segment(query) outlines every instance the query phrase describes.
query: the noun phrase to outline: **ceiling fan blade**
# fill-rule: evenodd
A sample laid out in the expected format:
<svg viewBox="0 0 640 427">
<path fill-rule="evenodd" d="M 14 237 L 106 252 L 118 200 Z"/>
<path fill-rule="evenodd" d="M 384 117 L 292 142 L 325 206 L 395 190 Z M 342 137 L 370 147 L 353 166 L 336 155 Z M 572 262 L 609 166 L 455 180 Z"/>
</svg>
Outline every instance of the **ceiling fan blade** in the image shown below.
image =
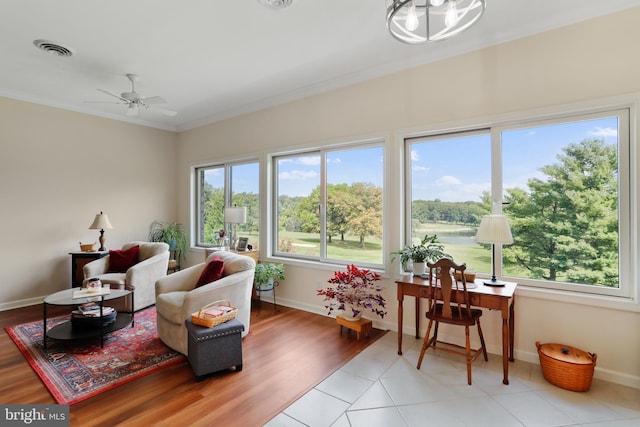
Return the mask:
<svg viewBox="0 0 640 427">
<path fill-rule="evenodd" d="M 99 91 L 114 97 L 119 99 L 124 102 L 129 103 L 130 101 L 120 96 L 105 90 L 101 89 L 96 89 Z"/>
<path fill-rule="evenodd" d="M 155 96 L 151 97 L 146 97 L 139 100 L 147 104 L 162 104 L 167 103 L 167 100 L 159 96 Z"/>
<path fill-rule="evenodd" d="M 114 104 L 125 105 L 128 104 L 124 102 L 108 101 L 84 101 L 84 103 L 101 103 Z"/>
<path fill-rule="evenodd" d="M 177 111 L 171 110 L 166 108 L 160 107 L 153 105 L 155 106 L 150 106 L 151 109 L 165 115 L 170 116 L 175 116 L 177 115 Z"/>
</svg>

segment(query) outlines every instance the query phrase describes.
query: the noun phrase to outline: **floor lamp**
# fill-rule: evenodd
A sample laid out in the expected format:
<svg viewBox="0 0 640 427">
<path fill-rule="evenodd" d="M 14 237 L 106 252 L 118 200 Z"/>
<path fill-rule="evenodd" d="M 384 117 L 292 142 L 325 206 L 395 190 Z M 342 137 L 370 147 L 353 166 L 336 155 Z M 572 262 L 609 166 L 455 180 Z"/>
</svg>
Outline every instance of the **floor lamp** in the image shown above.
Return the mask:
<svg viewBox="0 0 640 427">
<path fill-rule="evenodd" d="M 488 243 L 492 245 L 492 279 L 484 282 L 484 284 L 490 286 L 503 286 L 507 283 L 496 279 L 496 273 L 495 244 L 513 244 L 513 239 L 507 218 L 503 215 L 487 215 L 482 218 L 480 226 L 478 228 L 475 240 L 480 243 Z"/>
<path fill-rule="evenodd" d="M 237 245 L 237 224 L 242 224 L 246 223 L 246 207 L 226 207 L 224 210 L 224 219 L 225 223 L 232 225 L 232 240 L 231 244 L 233 249 L 236 249 Z"/>
</svg>

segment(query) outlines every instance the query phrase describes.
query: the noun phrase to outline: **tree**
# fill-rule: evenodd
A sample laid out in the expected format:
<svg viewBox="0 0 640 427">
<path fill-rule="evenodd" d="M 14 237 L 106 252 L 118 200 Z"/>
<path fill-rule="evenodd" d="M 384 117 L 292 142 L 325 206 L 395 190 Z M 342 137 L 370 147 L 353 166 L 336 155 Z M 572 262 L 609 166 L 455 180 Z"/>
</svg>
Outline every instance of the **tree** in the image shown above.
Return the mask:
<svg viewBox="0 0 640 427">
<path fill-rule="evenodd" d="M 382 189 L 371 184 L 359 183 L 355 183 L 351 185 L 349 192 L 352 204 L 349 210 L 349 214 L 347 218 L 348 229 L 355 235 L 359 237 L 361 247 L 365 248 L 365 237 L 372 236 L 382 237 Z"/>
<path fill-rule="evenodd" d="M 528 181 L 529 192 L 518 188 L 507 189 L 505 212 L 509 215 L 514 236 L 514 245 L 505 248 L 504 260 L 506 264 L 516 264 L 528 270 L 532 278 L 611 286 L 618 286 L 618 255 L 617 180 L 618 172 L 616 147 L 605 144 L 603 140 L 586 139 L 578 143 L 571 144 L 563 149 L 564 154 L 558 155 L 558 162 L 541 168 L 546 180 L 533 178 Z"/>
</svg>

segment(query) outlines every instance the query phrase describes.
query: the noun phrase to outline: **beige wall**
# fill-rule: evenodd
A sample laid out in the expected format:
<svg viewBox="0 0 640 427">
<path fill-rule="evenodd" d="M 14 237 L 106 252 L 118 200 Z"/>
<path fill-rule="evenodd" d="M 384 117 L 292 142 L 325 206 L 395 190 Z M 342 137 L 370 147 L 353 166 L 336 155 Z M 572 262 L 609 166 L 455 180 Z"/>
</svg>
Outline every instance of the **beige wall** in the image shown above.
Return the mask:
<svg viewBox="0 0 640 427">
<path fill-rule="evenodd" d="M 79 242 L 87 243 L 96 241 L 100 231 L 88 229 L 96 213 L 102 210 L 108 214 L 114 229 L 105 231 L 106 247 L 113 250 L 126 241 L 146 238 L 150 223 L 155 219 L 175 220 L 177 215 L 176 202 L 176 155 L 177 135 L 173 133 L 4 98 L 0 98 L 0 233 L 2 237 L 0 279 L 0 310 L 40 302 L 43 296 L 70 286 L 70 251 L 79 251 Z"/>
<path fill-rule="evenodd" d="M 416 132 L 500 123 L 515 119 L 598 106 L 637 103 L 640 99 L 640 63 L 636 42 L 640 37 L 640 12 L 639 8 L 421 67 L 185 132 L 179 134 L 179 219 L 186 224 L 190 221 L 190 167 L 208 160 L 234 160 L 258 152 L 264 162 L 266 153 L 303 146 L 311 146 L 374 136 L 387 138 L 387 203 L 390 208 L 387 220 L 389 251 L 399 248 L 402 240 L 401 207 L 402 137 Z M 570 295 L 554 295 L 520 287 L 517 307 L 516 330 L 516 358 L 537 362 L 534 341 L 567 343 L 598 354 L 597 376 L 640 388 L 640 315 L 635 301 L 625 303 L 593 301 Z M 287 263 L 287 278 L 278 289 L 278 300 L 282 303 L 324 314 L 323 302 L 314 294 L 319 282 L 323 284 L 335 267 Z M 500 353 L 500 319 L 496 312 L 486 312 L 484 326 L 490 351 Z M 385 280 L 389 314 L 383 321 L 376 320 L 376 326 L 396 329 L 397 312 L 392 272 Z M 405 332 L 413 333 L 411 308 L 406 306 Z M 202 255 L 195 250 L 189 255 L 192 262 L 200 261 Z M 634 126 L 632 145 L 637 146 Z M 263 181 L 268 176 L 263 162 Z M 632 283 L 638 287 L 635 274 Z M 267 258 L 264 249 L 260 257 Z"/>
</svg>

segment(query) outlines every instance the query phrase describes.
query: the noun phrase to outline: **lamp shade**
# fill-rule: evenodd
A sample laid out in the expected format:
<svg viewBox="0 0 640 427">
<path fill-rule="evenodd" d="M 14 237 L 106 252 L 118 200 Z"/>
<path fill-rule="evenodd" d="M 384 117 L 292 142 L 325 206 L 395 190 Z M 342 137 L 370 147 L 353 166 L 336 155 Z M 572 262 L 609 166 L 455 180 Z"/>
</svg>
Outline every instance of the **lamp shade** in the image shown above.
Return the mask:
<svg viewBox="0 0 640 427">
<path fill-rule="evenodd" d="M 89 229 L 102 229 L 100 230 L 109 229 L 113 229 L 113 227 L 108 218 L 108 216 L 101 211 L 100 213 L 96 215 L 94 220 L 90 226 Z"/>
<path fill-rule="evenodd" d="M 480 243 L 501 244 L 509 244 L 513 243 L 513 239 L 510 227 L 507 218 L 503 215 L 487 215 L 482 218 L 480 226 L 478 228 L 475 240 Z"/>
<path fill-rule="evenodd" d="M 224 210 L 224 222 L 231 224 L 242 224 L 246 223 L 246 211 L 247 213 L 246 207 L 226 207 Z"/>
</svg>

